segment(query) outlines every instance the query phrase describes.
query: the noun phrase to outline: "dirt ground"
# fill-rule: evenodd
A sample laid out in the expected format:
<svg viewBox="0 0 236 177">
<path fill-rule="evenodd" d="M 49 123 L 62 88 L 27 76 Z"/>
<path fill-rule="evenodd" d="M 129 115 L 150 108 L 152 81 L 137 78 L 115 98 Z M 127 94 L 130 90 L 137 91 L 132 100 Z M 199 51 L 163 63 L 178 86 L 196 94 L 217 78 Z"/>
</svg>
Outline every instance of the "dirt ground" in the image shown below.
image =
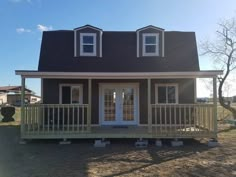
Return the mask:
<svg viewBox="0 0 236 177">
<path fill-rule="evenodd" d="M 184 147 L 171 147 L 168 141 L 164 141 L 164 147 L 158 148 L 151 144 L 146 148 L 134 148 L 134 140 L 115 140 L 111 141 L 111 145 L 105 148 L 93 148 L 93 140 L 72 140 L 72 145 L 59 145 L 57 140 L 43 140 L 32 141 L 25 145 L 19 145 L 19 126 L 13 124 L 9 125 L 0 123 L 0 177 L 70 177 L 115 176 L 158 176 L 183 177 L 187 176 L 198 177 L 202 176 L 213 177 L 229 177 L 236 176 L 236 129 L 227 127 L 220 130 L 219 137 L 220 147 L 210 148 L 206 145 L 206 140 L 184 140 Z"/>
</svg>

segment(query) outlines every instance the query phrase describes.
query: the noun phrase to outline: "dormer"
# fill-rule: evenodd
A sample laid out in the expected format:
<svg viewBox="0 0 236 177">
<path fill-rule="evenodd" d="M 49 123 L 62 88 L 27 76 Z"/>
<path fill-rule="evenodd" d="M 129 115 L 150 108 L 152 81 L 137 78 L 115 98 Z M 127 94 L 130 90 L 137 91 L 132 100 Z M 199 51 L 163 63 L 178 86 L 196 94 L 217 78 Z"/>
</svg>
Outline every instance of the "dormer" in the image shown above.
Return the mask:
<svg viewBox="0 0 236 177">
<path fill-rule="evenodd" d="M 164 29 L 150 25 L 139 29 L 136 31 L 137 37 L 137 57 L 164 57 Z"/>
<path fill-rule="evenodd" d="M 96 27 L 89 25 L 84 25 L 86 26 L 79 27 L 74 29 L 74 57 L 102 57 L 102 30 Z"/>
</svg>

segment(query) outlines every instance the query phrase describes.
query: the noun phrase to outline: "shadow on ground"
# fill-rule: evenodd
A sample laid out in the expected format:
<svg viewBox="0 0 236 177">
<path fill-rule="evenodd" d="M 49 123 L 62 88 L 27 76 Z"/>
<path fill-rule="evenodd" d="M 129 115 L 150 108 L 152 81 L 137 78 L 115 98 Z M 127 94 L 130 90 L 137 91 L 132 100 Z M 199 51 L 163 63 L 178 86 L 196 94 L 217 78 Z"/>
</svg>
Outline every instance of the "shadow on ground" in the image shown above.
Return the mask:
<svg viewBox="0 0 236 177">
<path fill-rule="evenodd" d="M 164 142 L 164 147 L 160 148 L 155 147 L 153 142 L 148 148 L 134 148 L 134 140 L 112 140 L 111 145 L 105 148 L 93 148 L 93 140 L 72 140 L 72 145 L 59 145 L 57 140 L 34 140 L 25 145 L 19 145 L 19 134 L 20 130 L 18 126 L 0 126 L 0 150 L 1 154 L 0 159 L 0 176 L 9 177 L 66 177 L 93 176 L 180 176 L 219 176 L 219 174 L 227 175 L 232 174 L 236 171 L 235 166 L 235 161 L 230 161 L 231 153 L 236 152 L 236 148 L 233 149 L 229 146 L 209 149 L 203 141 L 189 140 L 184 142 L 186 146 L 177 148 L 170 147 L 168 141 Z M 235 154 L 232 158 L 236 158 Z"/>
</svg>

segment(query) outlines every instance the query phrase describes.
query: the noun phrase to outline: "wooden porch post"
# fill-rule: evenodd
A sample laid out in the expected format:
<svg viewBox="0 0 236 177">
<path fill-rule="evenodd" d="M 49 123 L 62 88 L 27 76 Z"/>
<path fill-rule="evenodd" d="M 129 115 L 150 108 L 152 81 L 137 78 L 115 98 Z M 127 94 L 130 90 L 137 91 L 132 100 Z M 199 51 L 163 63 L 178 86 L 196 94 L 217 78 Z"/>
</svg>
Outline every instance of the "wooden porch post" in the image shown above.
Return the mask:
<svg viewBox="0 0 236 177">
<path fill-rule="evenodd" d="M 147 101 L 148 105 L 148 133 L 152 133 L 152 115 L 151 100 L 151 80 L 152 79 L 148 78 L 148 90 L 147 88 L 148 97 Z"/>
<path fill-rule="evenodd" d="M 88 110 L 87 114 L 88 116 L 87 123 L 88 127 L 88 131 L 91 131 L 91 105 L 92 101 L 91 100 L 92 96 L 91 98 L 92 90 L 92 83 L 91 79 L 88 79 L 88 107 L 87 112 Z"/>
<path fill-rule="evenodd" d="M 214 111 L 213 115 L 214 117 L 213 116 L 214 122 L 214 129 L 215 137 L 213 138 L 217 138 L 217 78 L 215 77 L 213 77 L 213 102 L 214 106 L 213 111 Z"/>
<path fill-rule="evenodd" d="M 25 129 L 25 79 L 22 75 L 21 80 L 21 137 L 24 133 Z"/>
</svg>

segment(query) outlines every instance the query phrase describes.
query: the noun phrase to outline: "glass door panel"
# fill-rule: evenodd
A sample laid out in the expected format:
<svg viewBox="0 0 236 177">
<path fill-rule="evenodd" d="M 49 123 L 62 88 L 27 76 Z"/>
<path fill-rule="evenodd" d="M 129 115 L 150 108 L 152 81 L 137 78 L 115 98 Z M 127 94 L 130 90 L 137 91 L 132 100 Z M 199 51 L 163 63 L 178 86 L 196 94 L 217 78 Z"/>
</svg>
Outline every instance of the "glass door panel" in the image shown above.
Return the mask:
<svg viewBox="0 0 236 177">
<path fill-rule="evenodd" d="M 116 106 L 117 94 L 115 89 L 111 89 L 107 88 L 105 89 L 104 90 L 104 121 L 115 121 L 116 115 Z"/>
<path fill-rule="evenodd" d="M 137 87 L 136 85 L 128 84 L 114 84 L 108 85 L 110 84 L 103 84 L 101 88 L 101 102 L 102 104 L 100 108 L 101 109 L 102 123 L 102 124 L 107 125 L 133 125 L 137 123 L 137 107 L 138 109 L 137 100 L 138 102 L 137 93 Z"/>
<path fill-rule="evenodd" d="M 134 121 L 134 89 L 132 88 L 122 88 L 122 95 L 121 93 L 122 97 L 122 105 L 123 111 L 122 109 L 123 114 L 122 118 L 124 119 L 121 121 Z"/>
<path fill-rule="evenodd" d="M 81 98 L 80 93 L 80 87 L 72 87 L 71 89 L 71 93 L 72 97 L 71 95 L 72 104 L 77 104 L 81 103 L 80 100 L 80 96 Z"/>
</svg>

